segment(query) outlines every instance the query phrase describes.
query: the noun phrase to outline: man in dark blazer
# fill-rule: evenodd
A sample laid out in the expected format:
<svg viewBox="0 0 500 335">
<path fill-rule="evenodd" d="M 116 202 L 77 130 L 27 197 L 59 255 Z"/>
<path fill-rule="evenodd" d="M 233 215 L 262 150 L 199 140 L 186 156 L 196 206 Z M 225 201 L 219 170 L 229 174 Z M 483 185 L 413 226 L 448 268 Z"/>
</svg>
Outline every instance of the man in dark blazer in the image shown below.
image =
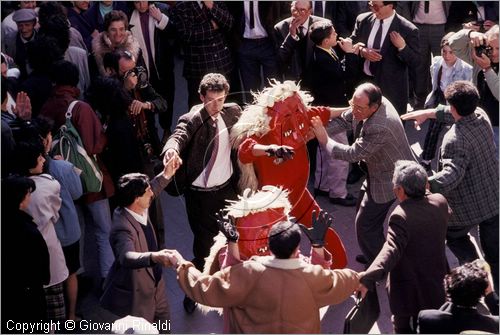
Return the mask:
<svg viewBox="0 0 500 335">
<path fill-rule="evenodd" d="M 417 67 L 420 61 L 418 31 L 416 26 L 395 12 L 396 2 L 388 1 L 371 1 L 370 4 L 372 12 L 360 14 L 357 19 L 354 30 L 351 36 L 353 43 L 363 43 L 364 47 L 360 49 L 364 78 L 359 78 L 363 81 L 367 80 L 376 83 L 392 103 L 400 115 L 406 113 L 408 100 L 408 68 Z"/>
<path fill-rule="evenodd" d="M 211 73 L 204 76 L 200 84 L 199 95 L 203 104 L 195 106 L 188 113 L 181 116 L 175 129 L 163 149 L 165 163 L 174 157 L 182 157 L 184 164 L 175 177 L 173 185 L 179 193 L 184 193 L 189 224 L 194 235 L 193 250 L 194 257 L 193 262 L 198 270 L 202 271 L 213 242 L 213 238 L 218 234 L 218 227 L 215 214 L 226 205 L 226 200 L 235 200 L 237 193 L 237 160 L 236 153 L 232 150 L 229 135 L 230 129 L 237 121 L 241 113 L 241 108 L 235 104 L 224 104 L 229 89 L 229 85 L 225 77 L 220 74 Z M 184 301 L 184 307 L 188 313 L 192 313 L 196 306 L 188 297 Z"/>
<path fill-rule="evenodd" d="M 314 44 L 308 36 L 309 27 L 314 23 L 321 20 L 325 20 L 323 18 L 311 15 L 311 5 L 310 1 L 299 0 L 291 2 L 291 12 L 292 16 L 277 23 L 274 27 L 276 44 L 279 46 L 278 53 L 281 69 L 285 79 L 296 80 L 303 79 L 303 75 L 307 68 L 311 58 Z"/>
<path fill-rule="evenodd" d="M 483 332 L 497 334 L 499 331 L 499 320 L 498 316 L 481 314 L 476 307 L 479 302 L 481 297 L 486 294 L 492 295 L 492 282 L 487 272 L 479 262 L 475 261 L 474 262 L 465 264 L 452 270 L 450 274 L 446 275 L 444 282 L 446 293 L 450 300 L 438 309 L 431 309 L 421 311 L 418 316 L 418 332 L 425 334 L 458 334 L 466 331 L 479 333 Z M 498 296 L 496 302 L 496 310 L 498 313 Z M 487 299 L 484 300 L 488 303 Z"/>
<path fill-rule="evenodd" d="M 150 182 L 146 175 L 138 173 L 126 174 L 119 179 L 115 196 L 118 202 L 118 206 L 113 215 L 113 223 L 110 238 L 110 242 L 115 255 L 115 260 L 104 284 L 104 292 L 100 302 L 102 307 L 121 317 L 129 315 L 143 318 L 150 322 L 160 322 L 165 323 L 170 320 L 169 306 L 166 297 L 165 285 L 162 275 L 162 266 L 170 265 L 164 250 L 159 250 L 157 238 L 148 215 L 148 209 L 153 198 L 159 195 L 161 191 L 169 182 L 181 163 L 177 157 L 173 157 L 165 166 L 163 171 Z"/>
<path fill-rule="evenodd" d="M 262 90 L 267 83 L 269 79 L 278 79 L 279 68 L 274 30 L 274 24 L 288 15 L 289 9 L 288 3 L 276 1 L 227 1 L 226 4 L 230 12 L 234 18 L 234 22 L 231 37 L 231 42 L 241 77 L 245 98 L 247 103 L 252 103 L 252 97 L 249 91 L 255 91 Z M 261 67 L 263 74 L 263 78 L 261 78 Z"/>
<path fill-rule="evenodd" d="M 320 119 L 315 117 L 311 119 L 315 134 L 323 150 L 327 151 L 333 158 L 353 162 L 360 162 L 367 174 L 367 178 L 362 186 L 357 206 L 355 223 L 359 246 L 368 264 L 372 262 L 380 251 L 384 243 L 384 224 L 385 218 L 395 199 L 392 181 L 395 162 L 399 160 L 416 160 L 412 152 L 401 121 L 394 107 L 389 100 L 382 96 L 380 88 L 370 83 L 366 83 L 357 87 L 350 102 L 351 107 L 338 110 L 342 113 L 330 121 L 328 134 Z M 351 146 L 342 144 L 328 137 L 346 130 L 353 130 L 355 141 Z"/>
<path fill-rule="evenodd" d="M 445 293 L 442 283 L 447 270 L 447 264 L 445 250 L 445 241 L 448 219 L 451 213 L 446 199 L 440 194 L 433 194 L 426 192 L 427 174 L 424 168 L 414 161 L 397 161 L 393 178 L 394 192 L 400 203 L 390 215 L 388 231 L 385 244 L 379 254 L 360 279 L 362 294 L 366 293 L 367 288 L 375 290 L 375 283 L 389 275 L 387 286 L 395 333 L 416 333 L 416 320 L 420 310 L 431 308 L 437 308 L 442 305 L 445 300 Z"/>
</svg>

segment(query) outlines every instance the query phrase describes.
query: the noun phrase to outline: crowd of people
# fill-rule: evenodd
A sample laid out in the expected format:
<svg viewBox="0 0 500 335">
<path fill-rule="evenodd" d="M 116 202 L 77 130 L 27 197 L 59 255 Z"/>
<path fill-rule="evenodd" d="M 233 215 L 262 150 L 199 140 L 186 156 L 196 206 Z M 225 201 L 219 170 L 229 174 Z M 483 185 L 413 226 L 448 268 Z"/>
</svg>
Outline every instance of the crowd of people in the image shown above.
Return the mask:
<svg viewBox="0 0 500 335">
<path fill-rule="evenodd" d="M 198 303 L 224 308 L 225 332 L 320 332 L 318 308 L 343 301 L 355 290 L 364 295 L 388 276 L 390 306 L 395 333 L 481 331 L 498 332 L 499 216 L 499 140 L 499 50 L 498 1 L 244 1 L 2 1 L 1 46 L 2 308 L 2 330 L 7 332 L 5 321 L 77 320 L 79 279 L 89 276 L 102 293 L 101 305 L 118 317 L 130 315 L 152 322 L 170 319 L 162 267 L 174 267 L 184 295 L 184 311 L 193 313 Z M 362 253 L 355 258 L 367 271 L 330 270 L 333 255 L 323 248 L 331 221 L 325 212 L 296 219 L 313 227 L 305 230 L 313 246 L 310 260 L 299 254 L 300 226 L 286 217 L 269 231 L 269 257 L 240 258 L 235 220 L 218 212 L 245 192 L 241 185 L 265 186 L 281 164 L 295 160 L 309 162 L 315 196 L 326 197 L 334 205 L 355 207 L 356 238 Z M 186 213 L 194 238 L 192 263 L 185 260 L 176 250 L 164 249 L 169 219 L 162 207 L 159 195 L 162 190 L 186 200 Z M 271 127 L 265 109 L 277 102 L 258 100 L 256 92 L 291 81 L 281 93 L 288 98 L 294 93 L 305 107 L 285 106 L 310 118 L 305 126 L 275 106 L 282 135 L 263 139 Z M 68 128 L 75 129 L 81 150 L 98 167 L 99 191 L 88 191 L 82 169 L 54 148 Z M 209 275 L 202 274 L 215 237 L 221 232 L 226 237 L 229 262 Z M 173 120 L 175 88 L 174 60 L 183 59 L 182 75 L 187 83 L 187 100 L 182 102 L 183 116 Z M 428 125 L 422 154 L 415 153 L 408 142 L 404 124 Z M 304 192 L 291 186 L 288 195 L 295 211 Z M 447 245 L 462 266 L 450 270 L 444 253 Z M 95 248 L 97 274 L 87 270 L 89 248 Z M 492 315 L 482 315 L 474 309 L 483 295 Z M 365 177 L 358 195 L 350 193 L 346 187 Z M 272 290 L 283 283 L 295 293 L 293 297 Z M 479 230 L 481 251 L 471 242 L 471 230 Z M 242 138 L 240 120 L 255 120 Z M 307 144 L 305 156 L 290 145 Z M 295 173 L 308 175 L 298 164 Z M 250 164 L 254 180 L 247 179 Z"/>
</svg>

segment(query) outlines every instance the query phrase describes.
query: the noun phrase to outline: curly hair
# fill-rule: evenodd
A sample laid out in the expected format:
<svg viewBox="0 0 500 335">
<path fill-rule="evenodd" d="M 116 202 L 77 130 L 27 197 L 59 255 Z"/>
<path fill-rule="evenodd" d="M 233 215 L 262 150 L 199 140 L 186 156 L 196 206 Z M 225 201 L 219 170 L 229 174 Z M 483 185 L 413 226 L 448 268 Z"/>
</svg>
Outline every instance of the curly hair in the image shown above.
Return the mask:
<svg viewBox="0 0 500 335">
<path fill-rule="evenodd" d="M 454 304 L 462 306 L 471 307 L 476 305 L 488 286 L 488 273 L 482 268 L 481 268 L 477 262 L 471 262 L 453 269 L 449 274 L 445 276 L 444 283 L 447 295 Z"/>
<path fill-rule="evenodd" d="M 205 97 L 207 91 L 214 91 L 219 92 L 224 91 L 225 93 L 229 92 L 230 87 L 228 82 L 226 78 L 222 74 L 216 73 L 210 73 L 205 75 L 202 79 L 200 83 L 198 92 Z"/>
</svg>

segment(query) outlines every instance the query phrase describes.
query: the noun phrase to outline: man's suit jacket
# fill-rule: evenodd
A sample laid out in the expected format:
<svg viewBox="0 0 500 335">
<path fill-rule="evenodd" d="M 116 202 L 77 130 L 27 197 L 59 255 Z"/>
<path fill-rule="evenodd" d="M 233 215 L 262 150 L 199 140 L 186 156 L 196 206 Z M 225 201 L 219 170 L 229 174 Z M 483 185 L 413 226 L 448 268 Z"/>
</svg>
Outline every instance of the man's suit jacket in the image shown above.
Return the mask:
<svg viewBox="0 0 500 335">
<path fill-rule="evenodd" d="M 100 302 L 102 307 L 121 317 L 128 315 L 142 317 L 151 322 L 155 322 L 155 312 L 159 302 L 166 303 L 165 292 L 165 284 L 162 277 L 155 288 L 155 279 L 150 259 L 151 253 L 141 224 L 129 213 L 123 208 L 119 207 L 114 211 L 112 227 L 110 235 L 110 242 L 115 256 L 115 260 L 106 279 L 103 295 Z M 150 184 L 153 192 L 157 197 L 170 180 L 160 175 L 153 179 Z"/>
<path fill-rule="evenodd" d="M 279 48 L 278 50 L 278 54 L 283 74 L 286 79 L 297 80 L 302 79 L 303 75 L 306 70 L 311 58 L 314 44 L 308 36 L 303 38 L 307 39 L 305 50 L 306 53 L 305 58 L 305 64 L 302 63 L 302 58 L 305 56 L 300 54 L 299 49 L 300 42 L 293 39 L 289 32 L 289 28 L 292 20 L 292 16 L 279 22 L 274 26 L 275 38 Z M 312 24 L 321 20 L 326 20 L 323 18 L 311 15 L 309 18 L 309 29 Z"/>
<path fill-rule="evenodd" d="M 225 35 L 232 28 L 233 22 L 233 17 L 222 2 L 217 1 L 211 10 L 200 8 L 198 1 L 180 1 L 173 8 L 171 17 L 177 30 L 179 40 L 183 43 L 185 56 L 183 74 L 184 78 L 200 80 L 206 73 L 217 72 L 226 75 L 233 69 L 233 65 L 231 57 L 231 53 L 225 40 Z M 213 28 L 212 20 L 218 25 L 218 29 Z"/>
<path fill-rule="evenodd" d="M 499 317 L 497 316 L 481 314 L 477 309 L 458 307 L 450 302 L 448 302 L 442 306 L 439 310 L 434 309 L 424 310 L 419 313 L 418 320 L 418 332 L 424 334 L 458 334 L 465 330 L 473 330 L 489 332 L 497 335 L 499 331 Z"/>
<path fill-rule="evenodd" d="M 390 215 L 386 242 L 378 255 L 362 277 L 361 282 L 369 288 L 373 288 L 374 283 L 389 275 L 387 285 L 389 293 L 389 300 L 392 313 L 399 316 L 416 316 L 421 309 L 438 308 L 445 302 L 445 294 L 442 280 L 447 272 L 447 264 L 445 250 L 445 241 L 448 221 L 451 211 L 445 198 L 440 194 L 429 194 L 419 199 L 406 199 L 398 205 Z"/>
<path fill-rule="evenodd" d="M 178 152 L 183 160 L 183 164 L 175 175 L 176 187 L 182 189 L 189 186 L 202 172 L 207 162 L 206 157 L 211 157 L 213 148 L 210 144 L 213 143 L 214 136 L 210 133 L 211 123 L 211 117 L 202 105 L 196 105 L 191 108 L 191 111 L 181 116 L 175 129 L 162 150 L 163 153 L 172 148 Z M 223 109 L 220 114 L 224 121 L 229 132 L 241 115 L 241 109 L 237 104 L 229 103 L 224 105 Z M 233 171 L 238 171 L 236 153 L 232 152 Z M 233 178 L 238 175 L 233 173 Z"/>
<path fill-rule="evenodd" d="M 401 121 L 394 107 L 387 99 L 383 97 L 381 106 L 371 117 L 364 121 L 359 136 L 351 146 L 342 144 L 329 140 L 326 149 L 332 154 L 333 158 L 352 162 L 365 161 L 368 169 L 367 185 L 371 196 L 376 203 L 385 203 L 394 199 L 392 179 L 395 161 L 400 160 L 416 160 L 412 152 Z M 353 118 L 352 111 L 349 110 L 330 122 L 329 129 L 332 133 L 338 133 L 347 130 L 355 131 L 358 121 Z"/>
<path fill-rule="evenodd" d="M 408 67 L 416 68 L 420 60 L 418 30 L 415 25 L 398 14 L 396 14 L 391 24 L 381 47 L 381 51 L 382 59 L 379 64 L 375 73 L 373 73 L 375 82 L 381 89 L 384 95 L 394 106 L 400 115 L 406 113 L 408 98 Z M 354 30 L 351 36 L 353 43 L 361 42 L 367 45 L 369 36 L 376 19 L 375 15 L 372 12 L 360 14 L 357 18 Z M 392 44 L 389 34 L 393 31 L 398 32 L 404 39 L 406 43 L 405 48 L 400 51 Z M 363 66 L 365 59 L 361 58 L 360 66 Z"/>
</svg>

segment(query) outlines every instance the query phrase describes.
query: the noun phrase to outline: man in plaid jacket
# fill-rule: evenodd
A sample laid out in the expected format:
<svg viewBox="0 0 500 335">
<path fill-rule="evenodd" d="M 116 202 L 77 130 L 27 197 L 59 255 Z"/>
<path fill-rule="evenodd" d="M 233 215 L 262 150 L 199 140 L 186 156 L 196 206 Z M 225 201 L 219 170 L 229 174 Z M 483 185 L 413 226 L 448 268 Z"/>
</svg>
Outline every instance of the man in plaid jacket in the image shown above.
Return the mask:
<svg viewBox="0 0 500 335">
<path fill-rule="evenodd" d="M 429 178 L 431 191 L 442 193 L 446 197 L 453 212 L 449 222 L 447 234 L 447 244 L 462 265 L 479 257 L 475 247 L 470 238 L 469 232 L 479 226 L 480 240 L 486 261 L 491 265 L 496 290 L 498 293 L 499 238 L 498 233 L 499 223 L 499 168 L 491 123 L 485 111 L 477 107 L 479 99 L 479 93 L 473 84 L 467 81 L 456 81 L 448 86 L 444 93 L 449 106 L 439 106 L 435 109 L 429 109 L 406 114 L 402 119 L 415 119 L 417 124 L 424 122 L 427 118 L 434 118 L 451 124 L 455 122 L 443 139 L 439 161 L 439 172 Z"/>
<path fill-rule="evenodd" d="M 230 50 L 224 36 L 232 28 L 233 22 L 233 18 L 223 3 L 211 1 L 186 1 L 177 3 L 173 9 L 171 17 L 177 30 L 179 39 L 183 42 L 184 52 L 184 63 L 183 76 L 186 78 L 188 86 L 188 97 L 189 107 L 191 107 L 199 102 L 198 86 L 203 76 L 208 73 L 219 73 L 228 78 L 233 66 Z"/>
</svg>

